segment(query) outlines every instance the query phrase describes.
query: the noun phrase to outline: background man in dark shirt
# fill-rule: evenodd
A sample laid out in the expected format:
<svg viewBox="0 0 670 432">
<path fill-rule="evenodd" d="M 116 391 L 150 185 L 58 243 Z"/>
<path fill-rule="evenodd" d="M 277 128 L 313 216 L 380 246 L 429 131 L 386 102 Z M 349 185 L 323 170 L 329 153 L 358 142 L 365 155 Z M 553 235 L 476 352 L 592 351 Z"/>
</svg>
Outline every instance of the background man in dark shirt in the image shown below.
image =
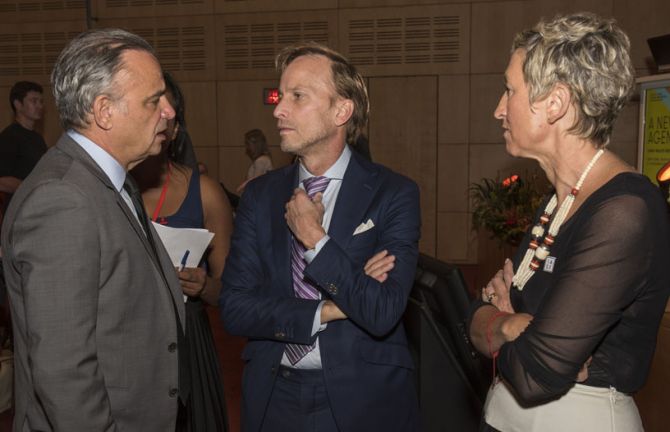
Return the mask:
<svg viewBox="0 0 670 432">
<path fill-rule="evenodd" d="M 32 170 L 38 161 L 47 149 L 44 139 L 40 134 L 34 131 L 35 123 L 43 117 L 43 87 L 37 83 L 26 81 L 19 81 L 11 88 L 9 99 L 14 115 L 14 121 L 0 133 L 0 192 L 13 193 L 21 182 Z"/>
</svg>

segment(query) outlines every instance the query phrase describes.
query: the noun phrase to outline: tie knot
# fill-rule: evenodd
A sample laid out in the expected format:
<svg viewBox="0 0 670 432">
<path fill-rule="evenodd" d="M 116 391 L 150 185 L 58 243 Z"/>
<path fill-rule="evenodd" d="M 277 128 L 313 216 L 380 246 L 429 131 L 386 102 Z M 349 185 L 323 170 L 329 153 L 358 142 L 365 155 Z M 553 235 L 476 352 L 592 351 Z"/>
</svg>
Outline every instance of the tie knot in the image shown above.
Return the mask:
<svg viewBox="0 0 670 432">
<path fill-rule="evenodd" d="M 322 192 L 326 189 L 330 181 L 330 178 L 323 176 L 315 176 L 303 180 L 304 187 L 307 193 L 310 198 L 314 197 L 317 193 Z"/>
</svg>

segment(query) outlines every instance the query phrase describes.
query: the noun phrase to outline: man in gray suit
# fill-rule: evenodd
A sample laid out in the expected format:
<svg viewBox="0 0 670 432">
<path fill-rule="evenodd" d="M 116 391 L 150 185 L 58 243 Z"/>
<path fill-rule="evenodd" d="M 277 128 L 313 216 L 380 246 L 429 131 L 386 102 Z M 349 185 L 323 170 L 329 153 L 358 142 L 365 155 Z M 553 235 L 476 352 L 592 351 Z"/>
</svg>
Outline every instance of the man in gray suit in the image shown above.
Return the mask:
<svg viewBox="0 0 670 432">
<path fill-rule="evenodd" d="M 176 114 L 165 97 L 162 71 L 150 45 L 139 37 L 118 29 L 85 31 L 67 45 L 56 62 L 52 76 L 53 91 L 65 133 L 18 189 L 8 210 L 2 232 L 4 264 L 14 325 L 16 384 L 14 431 L 171 431 L 178 427 L 178 410 L 188 397 L 188 382 L 182 380 L 184 307 L 179 282 L 168 256 L 148 221 L 126 172 L 148 156 L 159 153 L 167 121 Z"/>
</svg>

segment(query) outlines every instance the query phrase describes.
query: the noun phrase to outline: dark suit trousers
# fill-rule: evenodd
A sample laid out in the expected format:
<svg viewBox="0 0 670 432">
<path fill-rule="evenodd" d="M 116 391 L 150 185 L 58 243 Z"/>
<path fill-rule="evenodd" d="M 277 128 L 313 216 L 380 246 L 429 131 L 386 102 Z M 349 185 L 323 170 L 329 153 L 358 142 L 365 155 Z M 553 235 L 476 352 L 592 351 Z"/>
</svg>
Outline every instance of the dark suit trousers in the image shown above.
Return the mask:
<svg viewBox="0 0 670 432">
<path fill-rule="evenodd" d="M 301 370 L 280 366 L 261 430 L 263 432 L 339 432 L 330 407 L 322 370 Z"/>
</svg>

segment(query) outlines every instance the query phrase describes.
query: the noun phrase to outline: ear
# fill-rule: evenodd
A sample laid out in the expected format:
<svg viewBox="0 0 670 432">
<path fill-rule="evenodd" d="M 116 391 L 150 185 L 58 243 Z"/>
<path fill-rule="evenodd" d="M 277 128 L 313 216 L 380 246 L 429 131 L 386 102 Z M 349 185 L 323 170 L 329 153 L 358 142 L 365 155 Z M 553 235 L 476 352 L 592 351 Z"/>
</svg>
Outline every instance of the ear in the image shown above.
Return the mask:
<svg viewBox="0 0 670 432">
<path fill-rule="evenodd" d="M 567 86 L 561 83 L 557 83 L 551 91 L 545 100 L 545 105 L 547 113 L 547 119 L 550 124 L 553 124 L 565 116 L 571 106 L 571 93 Z"/>
<path fill-rule="evenodd" d="M 18 112 L 19 111 L 21 106 L 22 106 L 22 101 L 16 99 L 12 101 L 12 104 L 14 108 L 14 112 Z"/>
<path fill-rule="evenodd" d="M 115 103 L 106 95 L 100 95 L 93 101 L 92 113 L 93 119 L 96 125 L 101 129 L 106 130 L 110 130 L 113 125 L 113 119 L 116 108 Z"/>
<path fill-rule="evenodd" d="M 339 99 L 336 103 L 336 115 L 335 119 L 337 126 L 341 126 L 347 123 L 353 114 L 354 110 L 354 104 L 352 100 L 348 99 Z"/>
</svg>

